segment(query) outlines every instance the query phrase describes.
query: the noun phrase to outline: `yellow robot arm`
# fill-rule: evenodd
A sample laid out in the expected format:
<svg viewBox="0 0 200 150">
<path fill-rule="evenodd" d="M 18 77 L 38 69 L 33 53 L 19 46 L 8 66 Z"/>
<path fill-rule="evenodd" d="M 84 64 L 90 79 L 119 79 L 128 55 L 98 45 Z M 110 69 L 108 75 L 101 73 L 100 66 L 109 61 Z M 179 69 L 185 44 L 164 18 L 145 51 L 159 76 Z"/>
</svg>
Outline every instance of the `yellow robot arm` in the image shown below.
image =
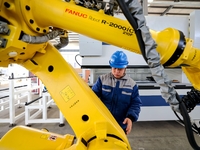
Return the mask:
<svg viewBox="0 0 200 150">
<path fill-rule="evenodd" d="M 107 149 L 124 150 L 130 150 L 131 148 L 126 136 L 115 120 L 107 109 L 87 85 L 67 62 L 63 58 L 57 49 L 47 41 L 53 37 L 59 35 L 59 33 L 50 32 L 50 27 L 76 32 L 87 36 L 119 47 L 140 54 L 140 50 L 134 30 L 131 26 L 128 21 L 122 20 L 105 14 L 103 10 L 97 11 L 92 10 L 76 5 L 74 1 L 68 2 L 60 0 L 7 0 L 1 0 L 0 5 L 1 10 L 0 15 L 0 66 L 6 67 L 11 63 L 16 63 L 23 66 L 41 79 L 47 88 L 55 102 L 75 133 L 77 140 L 77 144 L 72 144 L 70 139 L 59 135 L 55 135 L 60 140 L 54 140 L 52 146 L 47 146 L 49 150 L 54 150 L 61 149 L 70 150 L 74 149 L 81 150 Z M 194 69 L 198 71 L 199 57 L 193 57 L 199 55 L 199 49 L 192 48 L 192 40 L 185 38 L 180 31 L 170 28 L 159 32 L 151 31 L 152 36 L 158 44 L 157 50 L 161 55 L 161 63 L 166 64 L 170 67 L 181 66 L 191 66 L 188 68 L 184 67 L 184 70 L 195 88 L 200 89 L 200 85 L 196 84 L 190 76 Z M 44 131 L 37 131 L 21 127 L 17 127 L 5 135 L 0 141 L 0 149 L 5 147 L 9 150 L 28 150 L 30 144 L 34 150 L 41 150 L 46 149 L 39 146 L 43 141 L 42 136 L 46 135 L 48 141 L 50 136 L 55 134 L 48 134 Z M 17 141 L 10 146 L 10 140 L 17 134 L 22 133 L 31 135 L 21 145 Z M 174 53 L 179 52 L 180 48 L 182 51 L 175 61 L 168 61 Z M 184 49 L 178 47 L 179 44 L 183 40 Z M 21 135 L 18 141 L 24 141 L 24 139 Z M 33 144 L 34 140 L 38 142 Z M 67 144 L 65 143 L 71 143 L 72 145 Z M 34 39 L 35 43 L 31 40 Z"/>
<path fill-rule="evenodd" d="M 21 61 L 32 58 L 35 52 L 39 50 L 42 54 L 44 43 L 40 44 L 40 45 L 24 43 L 20 38 L 25 33 L 33 36 L 37 36 L 45 34 L 49 32 L 49 27 L 52 26 L 58 28 L 76 32 L 112 45 L 140 54 L 140 49 L 133 29 L 128 21 L 119 19 L 105 14 L 103 10 L 96 11 L 75 5 L 74 1 L 69 2 L 59 1 L 36 1 L 38 0 L 31 1 L 23 0 L 19 2 L 1 2 L 1 17 L 5 19 L 11 31 L 8 39 L 8 35 L 3 35 L 1 41 L 3 43 L 7 42 L 6 47 L 1 53 L 0 60 L 1 58 L 0 66 L 6 66 L 10 63 Z M 191 76 L 191 68 L 195 68 L 195 73 L 199 68 L 199 56 L 199 49 L 192 47 L 193 42 L 192 39 L 185 38 L 181 31 L 172 28 L 168 28 L 158 32 L 150 30 L 152 36 L 158 45 L 157 50 L 161 55 L 161 62 L 164 66 L 173 67 L 182 66 L 187 76 L 196 89 L 200 90 L 200 87 Z M 14 43 L 16 50 L 8 50 L 14 45 L 11 43 Z M 25 49 L 29 49 L 28 52 L 24 53 Z M 17 56 L 14 56 L 17 50 Z M 35 47 L 43 47 L 41 48 L 33 48 Z M 9 21 L 7 19 L 9 15 Z M 14 59 L 10 59 L 11 56 Z M 198 78 L 198 76 L 194 78 Z"/>
</svg>

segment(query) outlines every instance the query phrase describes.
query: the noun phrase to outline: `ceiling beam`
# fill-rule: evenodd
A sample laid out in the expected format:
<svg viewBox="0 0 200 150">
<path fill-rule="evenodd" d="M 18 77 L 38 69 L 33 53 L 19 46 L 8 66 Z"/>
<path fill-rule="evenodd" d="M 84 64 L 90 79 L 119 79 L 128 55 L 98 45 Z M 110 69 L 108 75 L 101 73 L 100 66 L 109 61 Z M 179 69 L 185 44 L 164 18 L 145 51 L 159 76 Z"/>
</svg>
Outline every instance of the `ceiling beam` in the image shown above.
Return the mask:
<svg viewBox="0 0 200 150">
<path fill-rule="evenodd" d="M 160 6 L 166 5 L 167 6 L 171 5 L 178 6 L 193 7 L 200 6 L 200 2 L 188 1 L 187 2 L 185 1 L 176 2 L 168 1 L 154 1 L 148 4 L 151 6 L 152 5 L 157 6 L 162 5 Z"/>
<path fill-rule="evenodd" d="M 166 15 L 178 15 L 189 16 L 191 14 L 187 13 L 166 13 Z M 164 12 L 148 12 L 148 14 L 151 14 L 160 15 Z"/>
<path fill-rule="evenodd" d="M 173 7 L 173 5 L 171 5 L 160 15 L 162 16 L 166 15 Z"/>
<path fill-rule="evenodd" d="M 189 7 L 187 6 L 183 7 L 179 6 L 181 7 L 177 6 L 173 6 L 173 9 L 200 9 L 200 7 Z M 149 8 L 168 8 L 170 6 L 149 6 Z"/>
</svg>

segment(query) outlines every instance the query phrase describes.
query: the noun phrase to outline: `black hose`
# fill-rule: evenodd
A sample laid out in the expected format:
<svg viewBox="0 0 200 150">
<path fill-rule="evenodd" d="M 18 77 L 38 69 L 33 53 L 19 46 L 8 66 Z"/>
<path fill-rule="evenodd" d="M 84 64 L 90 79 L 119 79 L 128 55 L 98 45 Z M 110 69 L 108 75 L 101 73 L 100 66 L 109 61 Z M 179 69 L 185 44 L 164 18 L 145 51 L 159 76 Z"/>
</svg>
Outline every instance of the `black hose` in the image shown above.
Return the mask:
<svg viewBox="0 0 200 150">
<path fill-rule="evenodd" d="M 176 93 L 176 96 L 177 100 L 181 103 L 179 104 L 180 108 L 181 114 L 183 118 L 184 126 L 185 124 L 185 129 L 187 136 L 189 142 L 191 146 L 194 150 L 200 150 L 200 148 L 197 144 L 195 139 L 194 136 L 191 124 L 190 118 L 187 112 L 187 110 L 184 104 L 181 100 L 180 96 Z"/>
<path fill-rule="evenodd" d="M 135 31 L 136 36 L 137 38 L 141 53 L 142 53 L 142 55 L 146 62 L 147 62 L 147 59 L 145 51 L 145 46 L 140 30 L 138 29 L 138 25 L 136 19 L 132 15 L 129 10 L 129 9 L 124 1 L 125 0 L 117 0 L 118 4 L 120 7 L 122 11 L 126 18 L 129 22 Z"/>
<path fill-rule="evenodd" d="M 177 113 L 175 110 L 174 113 L 177 117 L 179 119 L 179 123 L 183 125 L 184 127 L 184 122 Z M 193 132 L 196 132 L 194 133 L 199 134 L 200 132 L 198 132 L 198 129 L 194 126 L 192 126 Z"/>
</svg>

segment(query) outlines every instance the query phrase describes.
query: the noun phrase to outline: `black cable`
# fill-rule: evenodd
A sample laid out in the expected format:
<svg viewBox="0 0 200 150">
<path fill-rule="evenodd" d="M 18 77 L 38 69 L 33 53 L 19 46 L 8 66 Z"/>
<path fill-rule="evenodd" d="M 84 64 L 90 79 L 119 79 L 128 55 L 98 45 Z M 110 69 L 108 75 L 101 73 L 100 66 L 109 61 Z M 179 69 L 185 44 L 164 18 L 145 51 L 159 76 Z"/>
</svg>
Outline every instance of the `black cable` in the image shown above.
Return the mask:
<svg viewBox="0 0 200 150">
<path fill-rule="evenodd" d="M 77 64 L 81 67 L 82 67 L 78 61 L 77 60 L 77 56 L 84 57 L 79 54 L 76 55 L 75 56 L 75 60 Z"/>
<path fill-rule="evenodd" d="M 185 130 L 187 135 L 188 140 L 190 144 L 194 150 L 200 150 L 200 148 L 197 144 L 195 139 L 194 136 L 191 124 L 190 118 L 187 112 L 187 110 L 184 104 L 181 100 L 180 96 L 176 93 L 176 97 L 179 102 L 180 102 L 179 106 L 180 106 L 181 115 L 183 116 L 183 121 L 185 126 Z"/>
<path fill-rule="evenodd" d="M 177 117 L 182 125 L 184 125 L 184 122 L 179 116 L 176 112 L 175 110 L 174 113 Z M 197 135 L 198 134 L 200 133 L 196 130 L 198 130 L 196 126 L 195 128 L 192 124 L 193 133 L 194 131 Z"/>
</svg>

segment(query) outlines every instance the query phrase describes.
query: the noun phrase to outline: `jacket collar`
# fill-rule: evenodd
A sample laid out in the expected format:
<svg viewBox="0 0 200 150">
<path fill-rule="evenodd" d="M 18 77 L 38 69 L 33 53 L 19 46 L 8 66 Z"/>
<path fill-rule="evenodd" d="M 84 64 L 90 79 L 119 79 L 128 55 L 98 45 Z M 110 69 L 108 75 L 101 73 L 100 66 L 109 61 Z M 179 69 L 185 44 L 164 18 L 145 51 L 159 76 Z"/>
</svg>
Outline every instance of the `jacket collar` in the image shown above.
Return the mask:
<svg viewBox="0 0 200 150">
<path fill-rule="evenodd" d="M 122 79 L 126 80 L 130 77 L 126 74 L 121 78 L 116 80 L 122 80 L 120 79 L 124 80 Z M 114 78 L 115 79 L 116 79 L 112 73 L 110 71 L 110 77 Z"/>
</svg>

